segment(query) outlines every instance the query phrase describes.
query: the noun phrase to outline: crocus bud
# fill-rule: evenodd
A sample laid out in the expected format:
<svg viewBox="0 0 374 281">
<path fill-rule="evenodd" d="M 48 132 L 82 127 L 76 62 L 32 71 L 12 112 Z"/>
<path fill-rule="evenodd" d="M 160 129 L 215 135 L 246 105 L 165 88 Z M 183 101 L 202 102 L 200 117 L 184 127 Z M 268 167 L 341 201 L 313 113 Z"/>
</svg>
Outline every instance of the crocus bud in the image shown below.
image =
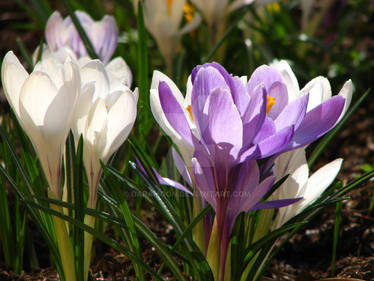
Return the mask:
<svg viewBox="0 0 374 281">
<path fill-rule="evenodd" d="M 75 14 L 91 42 L 100 60 L 101 60 L 105 63 L 109 61 L 116 48 L 118 39 L 118 29 L 114 17 L 106 15 L 101 21 L 95 21 L 87 14 L 78 10 Z M 76 53 L 77 57 L 87 56 L 87 52 L 85 47 L 69 15 L 64 20 L 58 11 L 55 11 L 50 17 L 46 25 L 45 34 L 46 40 L 51 50 L 54 51 L 64 46 L 68 46 Z"/>
<path fill-rule="evenodd" d="M 1 70 L 1 76 L 5 94 L 8 101 L 21 125 L 30 139 L 38 155 L 47 180 L 49 185 L 49 195 L 57 200 L 61 194 L 60 187 L 61 165 L 62 155 L 67 135 L 70 129 L 72 117 L 77 99 L 81 88 L 79 68 L 76 62 L 67 56 L 63 61 L 61 56 L 50 55 L 37 63 L 32 73 L 28 74 L 13 52 L 9 51 L 4 58 Z"/>
</svg>

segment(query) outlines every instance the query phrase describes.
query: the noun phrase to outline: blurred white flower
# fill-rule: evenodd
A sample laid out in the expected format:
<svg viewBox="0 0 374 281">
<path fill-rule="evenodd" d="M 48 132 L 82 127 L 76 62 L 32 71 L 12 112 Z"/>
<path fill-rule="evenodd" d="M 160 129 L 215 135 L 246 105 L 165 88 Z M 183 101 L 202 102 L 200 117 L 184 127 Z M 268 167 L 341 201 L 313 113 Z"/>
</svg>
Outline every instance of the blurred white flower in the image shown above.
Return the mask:
<svg viewBox="0 0 374 281">
<path fill-rule="evenodd" d="M 91 42 L 99 58 L 105 63 L 109 61 L 117 46 L 118 36 L 118 29 L 114 17 L 106 15 L 101 21 L 95 21 L 87 14 L 80 11 L 76 11 L 75 14 Z M 51 50 L 56 51 L 60 48 L 66 46 L 70 47 L 78 57 L 87 56 L 87 51 L 69 15 L 64 20 L 58 11 L 55 11 L 50 17 L 46 25 L 45 34 L 46 40 Z"/>
<path fill-rule="evenodd" d="M 191 0 L 192 3 L 202 12 L 205 19 L 210 26 L 211 26 L 225 20 L 226 16 L 231 12 L 246 5 L 254 3 L 257 5 L 264 5 L 272 3 L 278 0 L 236 0 L 231 2 L 231 4 L 229 0 Z"/>
<path fill-rule="evenodd" d="M 299 148 L 299 149 L 287 152 L 280 155 L 275 161 L 274 168 L 273 167 L 274 174 L 278 180 L 288 174 L 289 175 L 285 182 L 272 194 L 271 199 L 276 200 L 288 198 L 295 198 L 302 197 L 303 199 L 291 205 L 279 209 L 275 222 L 275 228 L 279 228 L 290 219 L 295 216 L 318 199 L 321 195 L 330 185 L 334 180 L 340 170 L 343 160 L 339 158 L 327 164 L 318 170 L 311 176 L 309 178 L 309 170 L 305 155 L 305 148 Z"/>
<path fill-rule="evenodd" d="M 195 13 L 193 17 L 189 15 L 189 21 L 182 29 L 180 27 L 184 14 L 185 9 L 189 9 L 185 0 L 144 0 L 144 19 L 146 27 L 155 39 L 159 47 L 161 53 L 169 66 L 170 66 L 171 62 L 176 50 L 179 45 L 181 36 L 186 33 L 196 28 L 200 24 L 201 19 L 198 13 Z"/>
<path fill-rule="evenodd" d="M 28 74 L 13 52 L 9 51 L 4 58 L 1 70 L 1 76 L 5 94 L 8 101 L 21 125 L 30 139 L 38 155 L 47 180 L 50 188 L 49 193 L 54 198 L 60 198 L 61 194 L 60 187 L 61 164 L 62 156 L 66 138 L 71 126 L 71 122 L 77 99 L 81 88 L 79 66 L 69 57 L 65 57 L 62 61 L 62 57 L 52 54 L 44 58 L 36 64 L 32 73 Z"/>
</svg>

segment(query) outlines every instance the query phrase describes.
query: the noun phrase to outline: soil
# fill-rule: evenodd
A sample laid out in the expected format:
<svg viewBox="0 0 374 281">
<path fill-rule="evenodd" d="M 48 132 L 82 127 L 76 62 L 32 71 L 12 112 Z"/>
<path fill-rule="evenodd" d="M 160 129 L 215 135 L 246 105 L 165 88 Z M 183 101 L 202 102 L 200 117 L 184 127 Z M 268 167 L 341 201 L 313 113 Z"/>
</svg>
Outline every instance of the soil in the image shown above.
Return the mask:
<svg viewBox="0 0 374 281">
<path fill-rule="evenodd" d="M 374 280 L 374 214 L 368 214 L 370 200 L 373 195 L 374 181 L 369 181 L 364 185 L 348 194 L 350 198 L 343 203 L 342 216 L 338 246 L 335 279 L 326 279 L 331 276 L 331 262 L 335 207 L 333 206 L 327 208 L 312 220 L 288 242 L 273 261 L 263 280 L 293 280 L 297 281 L 322 280 Z M 338 178 L 346 183 L 363 174 L 361 167 L 365 164 L 374 164 L 374 98 L 369 98 L 356 112 L 320 158 L 315 167 L 319 167 L 340 156 L 345 160 Z M 111 249 L 102 243 L 96 242 L 96 254 L 91 271 L 91 280 L 101 281 L 122 280 L 135 280 L 133 268 L 127 257 Z M 0 32 L 1 36 L 0 53 L 2 57 L 7 50 L 17 50 L 14 38 L 19 36 L 26 45 L 34 46 L 38 44 L 35 34 L 22 32 L 8 28 L 10 22 L 22 22 L 26 19 L 24 13 L 19 13 L 16 5 L 10 1 L 0 1 L 0 11 L 7 11 L 0 14 Z M 0 261 L 0 281 L 17 280 L 58 280 L 56 270 L 50 267 L 49 256 L 41 258 L 40 269 L 33 269 L 27 268 L 24 273 L 18 275 L 9 270 Z M 174 241 L 172 230 L 157 214 L 150 212 L 145 221 L 164 241 Z M 147 242 L 143 241 L 145 250 L 143 254 L 145 261 L 154 268 L 158 268 L 161 262 L 159 258 L 151 247 L 146 247 Z M 48 253 L 45 246 L 37 245 L 39 251 Z M 0 111 L 8 110 L 3 101 L 0 105 Z M 166 273 L 163 279 L 172 280 L 171 276 Z"/>
</svg>

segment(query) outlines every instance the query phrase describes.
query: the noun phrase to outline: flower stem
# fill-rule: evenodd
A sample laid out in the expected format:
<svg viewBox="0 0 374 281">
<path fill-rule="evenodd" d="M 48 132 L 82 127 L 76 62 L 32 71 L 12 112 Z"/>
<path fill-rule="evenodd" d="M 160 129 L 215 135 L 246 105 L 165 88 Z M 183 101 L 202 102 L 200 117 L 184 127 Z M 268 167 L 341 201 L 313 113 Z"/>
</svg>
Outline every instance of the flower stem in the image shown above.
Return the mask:
<svg viewBox="0 0 374 281">
<path fill-rule="evenodd" d="M 192 231 L 193 235 L 193 240 L 195 241 L 199 248 L 203 253 L 205 252 L 204 225 L 203 220 L 202 220 L 196 224 Z M 193 216 L 196 217 L 202 210 L 202 206 L 201 197 L 199 192 L 196 187 L 195 189 L 194 187 L 193 207 Z"/>
<path fill-rule="evenodd" d="M 210 238 L 207 252 L 207 256 L 206 258 L 210 266 L 213 273 L 214 279 L 215 280 L 220 280 L 219 278 L 220 266 L 220 242 L 217 224 L 217 220 L 215 217 L 214 221 Z"/>
<path fill-rule="evenodd" d="M 56 236 L 57 245 L 59 250 L 62 265 L 64 276 L 66 281 L 76 281 L 76 278 L 73 248 L 67 231 L 65 221 L 53 215 L 53 220 Z M 51 208 L 56 211 L 63 213 L 63 207 L 51 204 Z"/>
<path fill-rule="evenodd" d="M 87 280 L 88 278 L 88 273 L 90 265 L 92 252 L 93 237 L 90 233 L 86 232 L 84 234 L 84 280 Z M 87 215 L 86 217 L 85 215 L 85 224 L 90 227 L 94 228 L 95 224 L 95 218 Z"/>
</svg>

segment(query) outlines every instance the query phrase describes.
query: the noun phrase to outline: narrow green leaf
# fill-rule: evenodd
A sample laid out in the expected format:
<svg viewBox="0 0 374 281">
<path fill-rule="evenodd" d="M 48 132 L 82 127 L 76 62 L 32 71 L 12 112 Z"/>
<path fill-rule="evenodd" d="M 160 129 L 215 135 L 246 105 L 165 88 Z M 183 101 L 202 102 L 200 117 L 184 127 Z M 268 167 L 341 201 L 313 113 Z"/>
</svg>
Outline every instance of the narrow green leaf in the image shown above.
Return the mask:
<svg viewBox="0 0 374 281">
<path fill-rule="evenodd" d="M 333 242 L 332 256 L 331 265 L 331 276 L 335 276 L 336 262 L 336 258 L 337 248 L 339 237 L 339 232 L 341 220 L 341 213 L 342 203 L 340 200 L 336 205 L 336 212 L 334 225 Z"/>
<path fill-rule="evenodd" d="M 71 18 L 73 23 L 76 28 L 83 43 L 89 56 L 93 59 L 98 59 L 98 55 L 97 55 L 92 43 L 86 33 L 79 21 L 72 8 L 68 0 L 62 0 L 67 11 Z"/>
<path fill-rule="evenodd" d="M 150 267 L 142 260 L 137 257 L 136 254 L 131 251 L 113 239 L 90 227 L 85 224 L 74 219 L 68 216 L 54 210 L 50 208 L 43 206 L 32 201 L 25 201 L 25 203 L 29 205 L 33 208 L 36 208 L 65 220 L 70 223 L 76 225 L 92 235 L 106 244 L 119 252 L 124 254 L 130 258 L 130 259 L 135 261 L 141 266 L 145 269 L 145 271 L 152 275 L 156 280 L 162 281 L 163 279 Z"/>
<path fill-rule="evenodd" d="M 32 71 L 34 67 L 33 61 L 32 58 L 27 49 L 20 38 L 18 37 L 16 38 L 16 42 L 18 46 L 18 47 L 23 58 L 26 63 L 29 70 Z"/>
</svg>

